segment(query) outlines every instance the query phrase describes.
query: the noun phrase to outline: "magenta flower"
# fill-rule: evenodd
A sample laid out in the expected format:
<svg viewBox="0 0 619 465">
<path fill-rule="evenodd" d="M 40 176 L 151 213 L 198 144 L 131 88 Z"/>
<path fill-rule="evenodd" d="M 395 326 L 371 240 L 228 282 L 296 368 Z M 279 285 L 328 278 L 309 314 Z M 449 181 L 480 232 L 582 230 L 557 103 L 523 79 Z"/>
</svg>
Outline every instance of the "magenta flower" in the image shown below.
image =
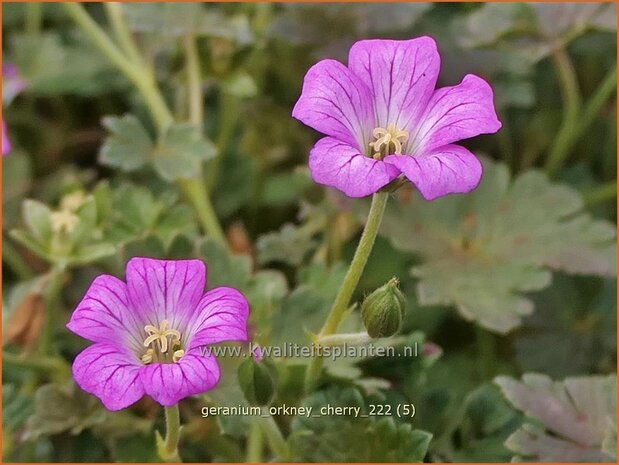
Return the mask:
<svg viewBox="0 0 619 465">
<path fill-rule="evenodd" d="M 4 63 L 2 66 L 2 93 L 3 103 L 6 105 L 10 104 L 14 98 L 24 90 L 27 85 L 26 81 L 22 78 L 17 69 L 12 63 Z"/>
<path fill-rule="evenodd" d="M 213 388 L 219 382 L 220 372 L 216 359 L 204 350 L 205 346 L 225 341 L 246 341 L 249 309 L 246 299 L 238 290 L 225 287 L 216 288 L 204 293 L 206 278 L 206 267 L 200 260 L 159 260 L 133 257 L 126 266 L 126 283 L 112 276 L 103 275 L 96 278 L 75 310 L 67 326 L 69 330 L 95 343 L 78 354 L 73 364 L 73 377 L 81 388 L 98 397 L 109 411 L 128 407 L 146 394 L 164 406 L 172 406 L 185 397 L 205 392 Z"/>
<path fill-rule="evenodd" d="M 430 200 L 452 193 L 464 193 L 473 190 L 479 183 L 482 171 L 480 162 L 470 151 L 454 142 L 483 134 L 495 133 L 501 126 L 494 109 L 492 88 L 482 79 L 468 74 L 459 85 L 434 90 L 441 64 L 435 41 L 428 36 L 405 41 L 383 40 L 363 40 L 354 44 L 349 53 L 348 68 L 336 60 L 321 60 L 306 73 L 301 96 L 293 109 L 293 117 L 327 136 L 317 142 L 310 153 L 309 164 L 313 179 L 320 184 L 336 187 L 350 197 L 363 197 L 374 193 L 402 174 L 409 179 L 426 199 Z"/>
<path fill-rule="evenodd" d="M 2 121 L 2 154 L 3 156 L 9 153 L 11 149 L 11 147 L 10 142 L 8 138 L 6 125 L 4 121 Z"/>
</svg>

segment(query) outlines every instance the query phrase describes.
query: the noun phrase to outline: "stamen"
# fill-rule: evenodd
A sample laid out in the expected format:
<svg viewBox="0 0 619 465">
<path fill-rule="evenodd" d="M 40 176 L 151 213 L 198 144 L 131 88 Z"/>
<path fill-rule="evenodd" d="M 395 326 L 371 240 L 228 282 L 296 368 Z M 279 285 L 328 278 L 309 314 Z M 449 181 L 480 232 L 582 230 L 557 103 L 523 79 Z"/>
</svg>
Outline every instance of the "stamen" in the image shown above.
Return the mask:
<svg viewBox="0 0 619 465">
<path fill-rule="evenodd" d="M 152 362 L 154 353 L 153 349 L 148 349 L 145 354 L 141 357 L 141 360 L 144 364 L 148 364 Z"/>
<path fill-rule="evenodd" d="M 161 359 L 170 361 L 169 349 L 174 349 L 181 346 L 181 332 L 175 329 L 168 329 L 169 324 L 168 320 L 162 320 L 158 327 L 151 325 L 146 325 L 144 329 L 148 335 L 143 343 L 144 347 L 150 347 L 141 360 L 145 363 L 149 363 L 154 359 L 159 360 Z M 175 350 L 172 355 L 172 361 L 175 362 L 184 355 L 184 351 L 180 350 Z M 152 346 L 155 342 L 157 346 Z M 171 338 L 170 342 L 167 337 Z"/>
<path fill-rule="evenodd" d="M 173 354 L 173 362 L 177 362 L 184 356 L 185 352 L 184 350 L 176 350 Z"/>
<path fill-rule="evenodd" d="M 402 155 L 403 143 L 407 141 L 409 137 L 408 132 L 403 130 L 398 129 L 395 125 L 390 123 L 385 130 L 385 128 L 378 127 L 373 130 L 373 135 L 376 140 L 368 145 L 372 147 L 375 153 L 371 156 L 375 159 L 380 159 L 387 155 L 393 154 Z M 393 145 L 393 152 L 390 151 L 391 145 Z"/>
</svg>

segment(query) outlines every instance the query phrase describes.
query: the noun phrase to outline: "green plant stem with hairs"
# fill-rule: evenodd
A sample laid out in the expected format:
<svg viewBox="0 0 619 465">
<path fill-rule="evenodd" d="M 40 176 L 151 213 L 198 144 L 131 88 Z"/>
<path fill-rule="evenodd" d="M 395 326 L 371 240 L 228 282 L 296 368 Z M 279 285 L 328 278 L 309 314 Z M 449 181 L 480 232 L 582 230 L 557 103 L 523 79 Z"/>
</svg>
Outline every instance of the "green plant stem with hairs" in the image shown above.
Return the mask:
<svg viewBox="0 0 619 465">
<path fill-rule="evenodd" d="M 169 126 L 173 123 L 174 119 L 157 85 L 153 70 L 145 64 L 144 60 L 131 57 L 137 51 L 124 22 L 120 3 L 108 11 L 113 19 L 113 27 L 120 42 L 125 44 L 123 48 L 136 50 L 133 52 L 122 52 L 88 14 L 82 5 L 77 3 L 63 3 L 69 15 L 91 41 L 136 87 L 140 92 L 157 127 L 159 135 L 164 134 Z M 192 205 L 196 213 L 203 230 L 219 242 L 226 246 L 225 236 L 214 211 L 210 197 L 203 181 L 202 169 L 194 178 L 179 180 L 179 186 Z"/>
<path fill-rule="evenodd" d="M 158 452 L 162 460 L 166 462 L 180 462 L 181 460 L 178 451 L 178 444 L 180 436 L 180 416 L 178 404 L 173 406 L 164 408 L 166 424 L 166 435 L 162 442 L 158 441 Z"/>
<path fill-rule="evenodd" d="M 557 49 L 552 56 L 558 76 L 564 103 L 564 119 L 549 152 L 545 167 L 547 174 L 552 177 L 561 169 L 579 139 L 595 120 L 603 106 L 616 90 L 617 82 L 617 69 L 616 65 L 608 72 L 602 82 L 583 108 L 575 70 L 572 62 L 567 52 L 563 49 Z"/>
<path fill-rule="evenodd" d="M 342 320 L 349 305 L 350 300 L 357 286 L 375 242 L 389 195 L 389 192 L 377 192 L 373 197 L 366 224 L 358 245 L 348 270 L 328 315 L 317 337 L 318 339 L 334 334 Z M 305 392 L 312 392 L 323 365 L 323 359 L 319 357 L 314 357 L 307 368 L 305 380 Z"/>
</svg>

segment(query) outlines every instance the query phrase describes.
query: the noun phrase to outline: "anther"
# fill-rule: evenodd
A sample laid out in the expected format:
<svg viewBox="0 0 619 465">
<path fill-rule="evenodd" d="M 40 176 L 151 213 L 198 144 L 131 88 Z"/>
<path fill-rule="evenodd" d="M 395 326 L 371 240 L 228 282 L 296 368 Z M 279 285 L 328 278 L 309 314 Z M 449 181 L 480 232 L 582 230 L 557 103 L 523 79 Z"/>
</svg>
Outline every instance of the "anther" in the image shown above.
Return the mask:
<svg viewBox="0 0 619 465">
<path fill-rule="evenodd" d="M 409 136 L 407 131 L 398 129 L 394 124 L 389 124 L 386 129 L 384 128 L 378 127 L 373 130 L 373 135 L 376 140 L 369 144 L 374 150 L 373 158 L 378 159 L 376 155 L 383 156 L 391 154 L 391 153 L 401 155 L 403 147 L 402 143 L 407 141 Z M 390 152 L 390 146 L 393 145 L 393 152 Z"/>
</svg>

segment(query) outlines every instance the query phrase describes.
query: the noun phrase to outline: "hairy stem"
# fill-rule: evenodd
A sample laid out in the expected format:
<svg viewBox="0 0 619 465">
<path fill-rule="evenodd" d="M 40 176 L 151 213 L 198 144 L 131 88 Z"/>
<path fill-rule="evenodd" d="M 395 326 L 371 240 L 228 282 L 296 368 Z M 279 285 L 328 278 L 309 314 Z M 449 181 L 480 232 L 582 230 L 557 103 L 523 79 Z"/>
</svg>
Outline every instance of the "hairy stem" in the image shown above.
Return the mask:
<svg viewBox="0 0 619 465">
<path fill-rule="evenodd" d="M 255 419 L 250 419 L 250 427 L 247 445 L 247 449 L 246 462 L 251 463 L 256 463 L 263 462 L 263 435 L 260 424 L 259 420 Z"/>
<path fill-rule="evenodd" d="M 575 70 L 572 62 L 567 52 L 563 48 L 559 48 L 553 53 L 552 58 L 557 72 L 564 104 L 564 116 L 559 130 L 550 150 L 545 166 L 547 174 L 550 176 L 554 175 L 561 167 L 565 159 L 571 144 L 573 143 L 573 132 L 576 128 L 579 117 L 581 106 L 581 98 Z"/>
<path fill-rule="evenodd" d="M 186 59 L 186 68 L 188 85 L 188 101 L 190 121 L 201 129 L 204 121 L 204 110 L 202 84 L 200 73 L 200 65 L 196 39 L 193 34 L 188 34 L 183 37 L 183 42 Z"/>
<path fill-rule="evenodd" d="M 166 423 L 166 435 L 163 443 L 163 447 L 159 450 L 162 460 L 168 462 L 181 462 L 178 450 L 178 444 L 180 436 L 180 417 L 178 404 L 171 407 L 164 407 Z"/>
<path fill-rule="evenodd" d="M 65 272 L 65 267 L 62 265 L 54 265 L 50 272 L 50 280 L 45 293 L 45 320 L 41 336 L 39 342 L 39 354 L 46 355 L 50 353 L 54 334 L 53 334 L 55 326 L 58 320 L 58 315 L 57 308 L 59 304 L 60 296 L 64 282 Z"/>
<path fill-rule="evenodd" d="M 589 208 L 597 205 L 617 198 L 617 185 L 615 181 L 611 181 L 587 192 L 583 195 L 585 206 Z"/>
<path fill-rule="evenodd" d="M 264 416 L 260 416 L 260 424 L 271 449 L 280 461 L 284 461 L 288 460 L 289 454 L 288 444 L 286 442 L 277 424 L 271 415 Z"/>
<path fill-rule="evenodd" d="M 135 63 L 139 63 L 143 65 L 142 57 L 138 48 L 126 23 L 124 15 L 122 2 L 105 2 L 104 5 L 108 19 L 111 25 L 117 41 L 122 49 L 131 59 Z"/>
<path fill-rule="evenodd" d="M 357 286 L 373 247 L 383 216 L 389 194 L 385 192 L 377 192 L 373 197 L 367 221 L 363 232 L 349 268 L 328 315 L 319 333 L 318 338 L 331 335 L 335 333 L 348 307 L 351 298 Z M 323 358 L 315 357 L 311 361 L 307 369 L 305 381 L 305 389 L 308 393 L 313 389 L 323 364 Z"/>
<path fill-rule="evenodd" d="M 77 3 L 63 3 L 70 16 L 99 50 L 132 82 L 140 92 L 149 109 L 160 135 L 165 133 L 166 129 L 172 124 L 173 120 L 172 114 L 161 94 L 156 83 L 153 71 L 144 64 L 143 60 L 133 61 L 121 51 L 115 45 L 106 34 L 86 12 L 83 6 Z M 195 178 L 178 181 L 180 186 L 194 208 L 199 219 L 201 225 L 206 233 L 211 235 L 217 240 L 225 244 L 225 237 L 214 211 L 208 192 L 202 182 L 203 176 L 201 171 Z M 116 27 L 124 28 L 124 23 L 117 23 Z M 119 10 L 113 13 L 118 14 Z"/>
</svg>

